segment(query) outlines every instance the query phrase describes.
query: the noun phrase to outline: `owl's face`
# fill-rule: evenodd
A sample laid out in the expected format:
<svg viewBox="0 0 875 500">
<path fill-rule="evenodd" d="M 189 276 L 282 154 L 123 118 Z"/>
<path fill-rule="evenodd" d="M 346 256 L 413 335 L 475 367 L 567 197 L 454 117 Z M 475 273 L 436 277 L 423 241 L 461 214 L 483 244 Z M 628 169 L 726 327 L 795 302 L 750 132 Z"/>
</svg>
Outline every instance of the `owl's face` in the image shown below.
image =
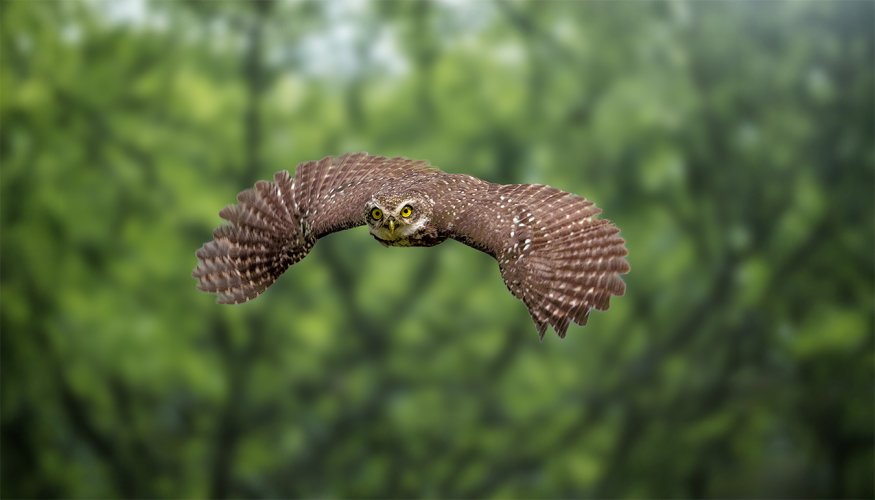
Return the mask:
<svg viewBox="0 0 875 500">
<path fill-rule="evenodd" d="M 416 239 L 429 222 L 432 210 L 431 204 L 421 198 L 400 196 L 377 196 L 366 205 L 366 220 L 371 234 L 380 241 L 388 245 L 409 245 L 411 239 Z"/>
</svg>

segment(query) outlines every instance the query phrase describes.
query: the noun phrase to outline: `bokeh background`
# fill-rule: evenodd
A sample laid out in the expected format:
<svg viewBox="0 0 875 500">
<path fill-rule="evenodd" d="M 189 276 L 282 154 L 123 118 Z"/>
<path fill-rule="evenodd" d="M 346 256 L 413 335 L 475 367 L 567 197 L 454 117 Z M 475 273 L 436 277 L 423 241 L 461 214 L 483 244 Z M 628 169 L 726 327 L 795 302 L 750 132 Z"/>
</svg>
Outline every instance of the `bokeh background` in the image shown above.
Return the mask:
<svg viewBox="0 0 875 500">
<path fill-rule="evenodd" d="M 2 315 L 2 497 L 871 497 L 873 493 L 873 247 L 875 2 L 618 2 L 552 1 L 336 2 L 6 1 L 0 4 L 0 155 Z M 220 222 L 216 212 L 252 183 L 303 161 L 357 150 L 427 159 L 439 167 L 500 182 L 543 182 L 594 199 L 624 231 L 632 265 L 627 294 L 560 341 L 551 331 L 541 344 L 524 307 L 505 290 L 494 261 L 453 241 L 432 249 L 385 249 L 362 228 L 329 236 L 257 301 L 234 307 L 220 306 L 194 288 L 194 253 Z"/>
</svg>

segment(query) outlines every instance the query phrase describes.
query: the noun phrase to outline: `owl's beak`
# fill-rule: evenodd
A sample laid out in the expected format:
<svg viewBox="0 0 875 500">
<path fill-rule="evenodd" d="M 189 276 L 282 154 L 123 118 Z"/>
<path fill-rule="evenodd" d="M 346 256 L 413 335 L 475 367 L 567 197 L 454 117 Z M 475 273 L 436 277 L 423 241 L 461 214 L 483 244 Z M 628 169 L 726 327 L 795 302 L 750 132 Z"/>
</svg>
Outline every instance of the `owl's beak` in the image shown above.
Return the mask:
<svg viewBox="0 0 875 500">
<path fill-rule="evenodd" d="M 389 222 L 389 224 L 390 234 L 394 234 L 395 224 L 395 223 L 394 219 L 390 219 Z"/>
</svg>

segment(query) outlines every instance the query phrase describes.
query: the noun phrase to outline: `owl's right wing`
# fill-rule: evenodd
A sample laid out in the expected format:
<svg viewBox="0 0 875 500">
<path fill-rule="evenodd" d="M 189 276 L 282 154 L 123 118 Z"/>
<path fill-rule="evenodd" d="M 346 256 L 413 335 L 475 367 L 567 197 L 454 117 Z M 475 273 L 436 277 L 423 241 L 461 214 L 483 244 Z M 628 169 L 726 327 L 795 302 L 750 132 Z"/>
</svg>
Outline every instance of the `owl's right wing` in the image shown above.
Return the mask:
<svg viewBox="0 0 875 500">
<path fill-rule="evenodd" d="M 288 267 L 304 258 L 319 238 L 333 232 L 365 224 L 364 206 L 375 191 L 386 184 L 411 175 L 437 173 L 426 162 L 356 153 L 298 164 L 294 178 L 286 171 L 277 172 L 273 182 L 259 181 L 254 187 L 237 194 L 237 204 L 227 206 L 218 214 L 230 223 L 215 229 L 212 240 L 204 244 L 197 252 L 198 263 L 192 274 L 197 279 L 199 290 L 217 294 L 218 303 L 241 303 L 256 297 L 275 281 Z"/>
<path fill-rule="evenodd" d="M 611 295 L 624 295 L 625 285 L 620 275 L 629 271 L 624 240 L 619 235 L 619 228 L 609 221 L 596 218 L 601 211 L 589 200 L 548 186 L 530 184 L 500 185 L 473 180 L 459 183 L 465 193 L 459 204 L 470 204 L 467 209 L 461 210 L 452 227 L 453 238 L 494 256 L 498 261 L 503 280 L 512 294 L 524 302 L 542 339 L 549 324 L 563 338 L 570 323 L 586 324 L 591 308 L 608 309 Z"/>
</svg>

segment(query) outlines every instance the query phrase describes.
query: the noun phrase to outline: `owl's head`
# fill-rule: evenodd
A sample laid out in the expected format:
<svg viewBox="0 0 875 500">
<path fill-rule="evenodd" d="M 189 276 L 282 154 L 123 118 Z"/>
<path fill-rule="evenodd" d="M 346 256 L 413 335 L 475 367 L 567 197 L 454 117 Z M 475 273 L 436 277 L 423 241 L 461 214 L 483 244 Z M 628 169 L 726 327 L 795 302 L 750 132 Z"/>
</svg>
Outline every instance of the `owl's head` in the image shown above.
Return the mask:
<svg viewBox="0 0 875 500">
<path fill-rule="evenodd" d="M 366 204 L 366 220 L 371 234 L 383 243 L 403 245 L 408 244 L 411 239 L 416 239 L 428 224 L 432 215 L 433 203 L 429 197 L 418 196 L 414 191 L 403 195 L 392 194 L 384 195 L 378 194 Z"/>
</svg>

